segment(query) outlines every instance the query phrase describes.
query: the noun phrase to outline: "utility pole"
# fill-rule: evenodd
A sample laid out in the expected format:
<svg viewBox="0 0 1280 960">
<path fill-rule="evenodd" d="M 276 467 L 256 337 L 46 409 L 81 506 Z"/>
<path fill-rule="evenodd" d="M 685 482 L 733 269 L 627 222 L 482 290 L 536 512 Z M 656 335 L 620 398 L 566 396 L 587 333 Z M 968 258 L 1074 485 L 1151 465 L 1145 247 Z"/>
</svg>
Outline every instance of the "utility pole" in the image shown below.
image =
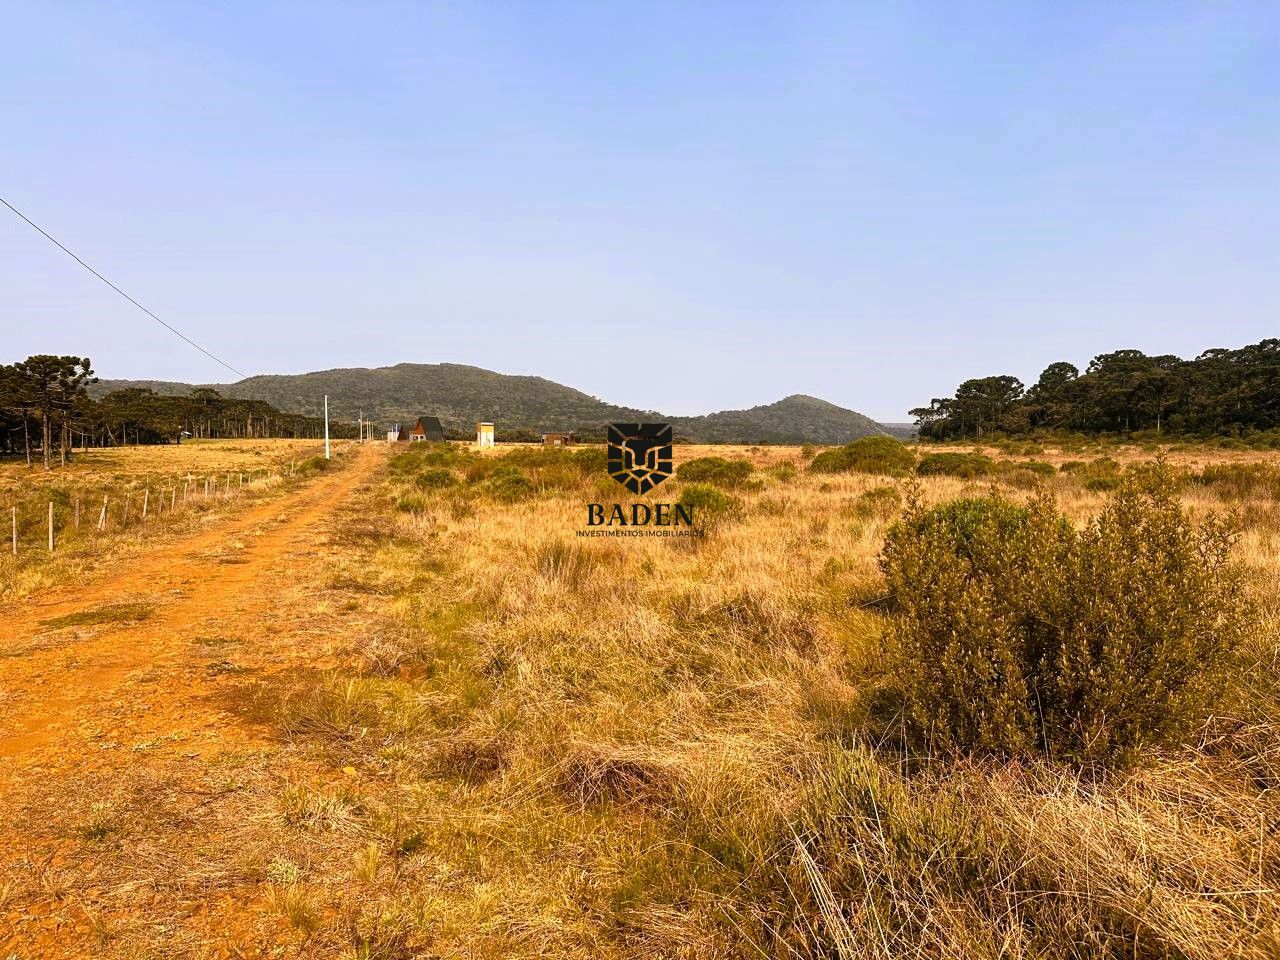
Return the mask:
<svg viewBox="0 0 1280 960">
<path fill-rule="evenodd" d="M 325 455 L 326 460 L 330 460 L 330 448 L 329 427 L 328 410 L 327 393 L 324 397 L 324 433 Z"/>
<path fill-rule="evenodd" d="M 359 441 L 362 445 L 365 439 L 364 430 L 363 413 L 360 410 L 359 417 Z"/>
</svg>

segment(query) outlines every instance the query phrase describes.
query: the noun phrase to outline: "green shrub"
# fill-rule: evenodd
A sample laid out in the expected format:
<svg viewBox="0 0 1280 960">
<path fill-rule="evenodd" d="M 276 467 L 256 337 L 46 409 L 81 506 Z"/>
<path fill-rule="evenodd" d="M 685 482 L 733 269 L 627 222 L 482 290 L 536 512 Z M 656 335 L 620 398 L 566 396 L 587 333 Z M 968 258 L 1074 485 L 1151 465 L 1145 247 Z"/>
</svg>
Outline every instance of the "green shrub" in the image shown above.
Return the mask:
<svg viewBox="0 0 1280 960">
<path fill-rule="evenodd" d="M 681 464 L 677 471 L 677 478 L 685 482 L 707 483 L 724 488 L 736 488 L 742 486 L 754 471 L 753 463 L 744 459 L 728 459 L 717 456 L 707 456 L 693 459 Z"/>
<path fill-rule="evenodd" d="M 915 454 L 907 447 L 896 439 L 886 436 L 863 437 L 851 443 L 816 455 L 810 463 L 809 470 L 820 473 L 855 472 L 896 476 L 907 474 L 915 466 Z"/>
<path fill-rule="evenodd" d="M 698 483 L 691 483 L 683 487 L 677 503 L 690 512 L 695 526 L 705 529 L 712 529 L 727 521 L 740 518 L 743 512 L 742 501 L 710 485 Z"/>
<path fill-rule="evenodd" d="M 492 498 L 503 502 L 512 503 L 529 499 L 537 495 L 537 487 L 533 480 L 517 468 L 504 464 L 500 469 L 494 471 L 484 483 L 485 492 Z"/>
<path fill-rule="evenodd" d="M 606 446 L 594 445 L 577 449 L 571 454 L 570 459 L 574 466 L 585 476 L 596 474 L 606 474 L 608 456 Z"/>
<path fill-rule="evenodd" d="M 440 489 L 455 485 L 459 482 L 457 476 L 450 470 L 442 468 L 429 468 L 419 473 L 414 479 L 414 485 L 421 490 Z"/>
<path fill-rule="evenodd" d="M 887 537 L 880 562 L 899 610 L 886 631 L 898 654 L 895 670 L 911 732 L 939 747 L 1008 755 L 1048 754 L 1081 763 L 1124 764 L 1147 746 L 1176 743 L 1207 716 L 1232 673 L 1236 649 L 1249 619 L 1239 573 L 1227 560 L 1235 532 L 1215 518 L 1196 528 L 1180 505 L 1165 470 L 1151 476 L 1126 478 L 1099 517 L 1082 532 L 1074 531 L 1047 494 L 1022 507 L 995 496 L 954 501 L 928 510 L 915 500 Z"/>
<path fill-rule="evenodd" d="M 953 476 L 969 479 L 989 475 L 994 469 L 993 461 L 988 457 L 980 453 L 941 452 L 925 455 L 916 467 L 916 474 L 922 476 Z"/>
<path fill-rule="evenodd" d="M 831 473 L 844 472 L 850 469 L 850 459 L 843 447 L 824 451 L 815 455 L 810 462 L 809 471 L 817 473 Z"/>
</svg>

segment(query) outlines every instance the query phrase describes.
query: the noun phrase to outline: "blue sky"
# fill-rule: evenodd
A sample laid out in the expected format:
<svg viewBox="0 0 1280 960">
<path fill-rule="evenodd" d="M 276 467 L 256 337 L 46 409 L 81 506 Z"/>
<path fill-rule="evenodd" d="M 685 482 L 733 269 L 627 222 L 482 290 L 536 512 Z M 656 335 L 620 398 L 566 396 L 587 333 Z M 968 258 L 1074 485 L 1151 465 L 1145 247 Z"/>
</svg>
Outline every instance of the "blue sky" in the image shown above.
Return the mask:
<svg viewBox="0 0 1280 960">
<path fill-rule="evenodd" d="M 820 3 L 91 4 L 3 3 L 7 53 L 0 63 L 0 193 L 172 324 L 249 374 L 444 360 L 548 377 L 619 403 L 684 414 L 762 404 L 801 391 L 892 421 L 970 376 L 1010 372 L 1030 382 L 1046 364 L 1128 347 L 1187 356 L 1280 334 L 1280 8 L 1276 4 Z M 88 354 L 101 376 L 220 381 L 232 376 L 120 300 L 10 214 L 0 208 L 0 361 L 42 351 Z"/>
</svg>

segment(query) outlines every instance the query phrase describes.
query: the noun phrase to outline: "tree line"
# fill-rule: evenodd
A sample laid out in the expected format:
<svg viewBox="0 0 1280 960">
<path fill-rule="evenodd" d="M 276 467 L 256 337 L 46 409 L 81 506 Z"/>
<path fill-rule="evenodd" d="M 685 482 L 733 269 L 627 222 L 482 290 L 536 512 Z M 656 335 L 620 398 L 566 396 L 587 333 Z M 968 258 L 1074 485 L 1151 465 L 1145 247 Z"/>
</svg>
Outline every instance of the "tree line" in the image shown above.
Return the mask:
<svg viewBox="0 0 1280 960">
<path fill-rule="evenodd" d="M 131 388 L 114 391 L 96 400 L 88 396 L 87 385 L 96 382 L 90 359 L 71 356 L 37 355 L 11 365 L 0 365 L 0 452 L 25 455 L 29 466 L 38 452 L 46 470 L 51 468 L 55 456 L 63 465 L 76 447 L 134 444 L 179 443 L 185 438 L 320 438 L 325 426 L 321 418 L 285 413 L 263 401 L 227 398 L 210 388 L 196 388 L 186 396 L 163 396 L 149 389 Z M 333 437 L 356 436 L 355 425 L 331 422 L 330 431 Z"/>
<path fill-rule="evenodd" d="M 963 381 L 952 397 L 934 398 L 928 406 L 911 410 L 922 438 L 959 439 L 997 435 L 1016 436 L 1042 431 L 1125 434 L 1146 431 L 1188 436 L 1243 435 L 1280 429 L 1280 339 L 1269 339 L 1237 349 L 1209 349 L 1190 361 L 1171 355 L 1149 356 L 1138 350 L 1121 350 L 1096 356 L 1083 373 L 1069 361 L 1050 364 L 1030 388 L 1012 375 L 997 375 Z"/>
</svg>

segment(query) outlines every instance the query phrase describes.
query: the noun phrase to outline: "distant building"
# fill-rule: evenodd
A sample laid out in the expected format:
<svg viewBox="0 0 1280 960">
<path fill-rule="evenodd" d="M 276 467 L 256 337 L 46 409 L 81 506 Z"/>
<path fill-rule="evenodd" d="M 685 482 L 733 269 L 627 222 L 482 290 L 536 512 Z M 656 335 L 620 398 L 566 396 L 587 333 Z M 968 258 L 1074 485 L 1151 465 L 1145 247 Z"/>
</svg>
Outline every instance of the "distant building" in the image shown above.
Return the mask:
<svg viewBox="0 0 1280 960">
<path fill-rule="evenodd" d="M 578 441 L 575 433 L 570 432 L 568 433 L 542 433 L 542 442 L 544 446 L 559 447 L 575 445 Z"/>
<path fill-rule="evenodd" d="M 441 442 L 445 439 L 442 425 L 439 419 L 433 416 L 421 416 L 407 432 L 407 440 L 411 442 L 425 441 L 430 442 Z"/>
<path fill-rule="evenodd" d="M 490 422 L 479 422 L 477 425 L 477 447 L 481 449 L 493 447 L 495 443 L 494 428 L 494 424 Z"/>
<path fill-rule="evenodd" d="M 397 423 L 386 435 L 387 442 L 401 442 L 424 441 L 440 442 L 445 439 L 442 425 L 437 417 L 424 416 L 419 418 L 410 426 Z"/>
</svg>

